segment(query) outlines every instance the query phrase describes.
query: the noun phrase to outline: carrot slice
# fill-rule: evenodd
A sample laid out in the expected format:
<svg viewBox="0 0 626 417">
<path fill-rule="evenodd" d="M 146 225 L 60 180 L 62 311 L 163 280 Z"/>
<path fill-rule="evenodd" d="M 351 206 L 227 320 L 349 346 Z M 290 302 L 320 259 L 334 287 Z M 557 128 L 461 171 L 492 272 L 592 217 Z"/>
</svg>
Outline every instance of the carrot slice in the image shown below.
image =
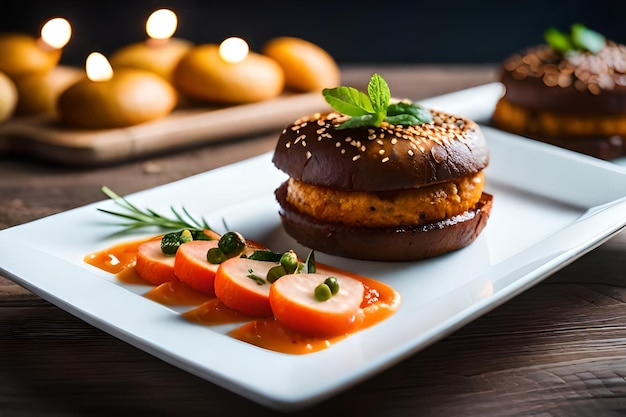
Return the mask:
<svg viewBox="0 0 626 417">
<path fill-rule="evenodd" d="M 281 323 L 290 328 L 306 334 L 318 336 L 338 336 L 350 332 L 355 322 L 364 294 L 364 285 L 356 279 L 334 274 L 339 284 L 339 291 L 329 299 L 325 301 L 319 301 L 315 296 L 315 288 L 326 280 L 330 275 L 317 273 L 313 274 L 292 274 L 283 276 L 273 283 L 270 292 L 270 303 L 274 315 Z"/>
<path fill-rule="evenodd" d="M 220 264 L 212 264 L 207 261 L 207 254 L 208 250 L 218 246 L 218 240 L 196 240 L 181 245 L 177 251 L 174 267 L 174 271 L 178 278 L 190 287 L 205 294 L 211 295 L 215 295 L 214 287 L 215 275 Z M 248 240 L 242 253 L 246 255 L 250 255 L 256 250 L 266 250 L 265 247 L 253 241 Z"/>
<path fill-rule="evenodd" d="M 270 268 L 278 264 L 273 262 L 255 260 L 244 258 L 232 258 L 220 264 L 215 277 L 215 293 L 218 299 L 230 308 L 252 316 L 271 316 L 272 312 L 269 301 L 269 296 L 271 284 L 265 280 L 266 275 Z"/>
<path fill-rule="evenodd" d="M 207 254 L 208 250 L 218 246 L 218 240 L 195 240 L 181 245 L 178 249 L 175 256 L 174 272 L 179 279 L 190 287 L 205 294 L 214 295 L 214 285 L 215 277 L 219 264 L 212 264 L 207 261 Z"/>
<path fill-rule="evenodd" d="M 148 241 L 139 245 L 137 249 L 137 258 L 135 268 L 138 275 L 148 282 L 155 285 L 159 285 L 166 282 L 177 280 L 174 270 L 175 256 L 164 254 L 161 250 L 161 238 Z"/>
</svg>

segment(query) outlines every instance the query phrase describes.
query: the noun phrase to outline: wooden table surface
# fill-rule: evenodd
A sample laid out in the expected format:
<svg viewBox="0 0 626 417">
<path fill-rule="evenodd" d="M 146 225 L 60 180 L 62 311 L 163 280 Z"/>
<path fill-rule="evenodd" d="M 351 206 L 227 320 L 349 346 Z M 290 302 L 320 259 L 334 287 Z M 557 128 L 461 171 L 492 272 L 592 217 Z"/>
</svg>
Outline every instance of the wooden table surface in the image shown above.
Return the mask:
<svg viewBox="0 0 626 417">
<path fill-rule="evenodd" d="M 626 416 L 626 232 L 620 233 L 541 283 L 447 337 L 402 362 L 316 406 L 295 415 L 459 416 Z M 114 415 L 120 412 L 154 416 L 185 415 L 273 415 L 277 413 L 172 366 L 85 323 L 0 276 L 0 416 L 45 416 Z M 0 230 L 103 199 L 100 188 L 104 183 L 122 195 L 167 183 L 273 149 L 276 134 L 225 141 L 169 155 L 162 155 L 112 166 L 77 168 L 54 165 L 18 156 L 0 157 Z M 493 81 L 497 76 L 494 66 L 365 66 L 344 68 L 344 84 L 363 87 L 374 70 L 384 75 L 394 92 L 402 92 L 403 96 L 419 99 Z"/>
</svg>

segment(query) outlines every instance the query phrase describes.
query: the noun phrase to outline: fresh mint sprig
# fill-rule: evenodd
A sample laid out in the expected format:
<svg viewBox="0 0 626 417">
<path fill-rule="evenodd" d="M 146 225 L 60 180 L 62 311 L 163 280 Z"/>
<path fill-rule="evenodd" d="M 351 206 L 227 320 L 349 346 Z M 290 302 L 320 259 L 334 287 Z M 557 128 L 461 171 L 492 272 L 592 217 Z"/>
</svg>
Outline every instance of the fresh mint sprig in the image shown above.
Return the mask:
<svg viewBox="0 0 626 417">
<path fill-rule="evenodd" d="M 379 127 L 383 121 L 396 125 L 417 125 L 432 122 L 431 112 L 418 104 L 407 101 L 391 103 L 391 93 L 387 83 L 380 74 L 374 73 L 367 86 L 368 95 L 352 87 L 342 86 L 331 88 L 325 88 L 322 92 L 326 101 L 337 111 L 351 118 L 335 127 L 339 129 L 367 127 Z"/>
<path fill-rule="evenodd" d="M 592 53 L 596 53 L 602 49 L 606 44 L 606 38 L 601 34 L 588 28 L 580 23 L 571 24 L 570 34 L 564 33 L 553 27 L 547 29 L 544 33 L 544 38 L 547 44 L 557 51 L 563 54 L 578 51 L 588 51 Z"/>
</svg>

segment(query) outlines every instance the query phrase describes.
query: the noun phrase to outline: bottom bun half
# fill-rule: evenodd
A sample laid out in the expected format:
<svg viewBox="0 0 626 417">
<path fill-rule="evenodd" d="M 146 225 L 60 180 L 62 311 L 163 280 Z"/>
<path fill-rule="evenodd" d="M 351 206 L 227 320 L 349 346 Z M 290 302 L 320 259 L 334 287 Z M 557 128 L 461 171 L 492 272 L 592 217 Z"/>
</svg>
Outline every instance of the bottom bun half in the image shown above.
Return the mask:
<svg viewBox="0 0 626 417">
<path fill-rule="evenodd" d="M 356 227 L 335 223 L 321 222 L 310 216 L 301 213 L 288 203 L 286 198 L 287 186 L 284 182 L 276 191 L 276 197 L 281 207 L 280 216 L 285 231 L 300 244 L 311 249 L 328 254 L 362 260 L 383 261 L 412 261 L 435 257 L 467 246 L 477 238 L 486 225 L 492 206 L 493 196 L 484 192 L 474 210 L 438 222 L 416 227 Z"/>
</svg>

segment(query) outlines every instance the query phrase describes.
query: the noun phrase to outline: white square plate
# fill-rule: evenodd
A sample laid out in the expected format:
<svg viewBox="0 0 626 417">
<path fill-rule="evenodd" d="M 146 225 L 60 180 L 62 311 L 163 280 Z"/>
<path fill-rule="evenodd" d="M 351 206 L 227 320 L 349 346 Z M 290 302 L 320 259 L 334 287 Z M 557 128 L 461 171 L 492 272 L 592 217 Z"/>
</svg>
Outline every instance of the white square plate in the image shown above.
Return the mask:
<svg viewBox="0 0 626 417">
<path fill-rule="evenodd" d="M 317 260 L 380 280 L 394 287 L 402 295 L 402 305 L 392 318 L 333 345 L 326 350 L 305 355 L 289 355 L 264 350 L 226 336 L 227 326 L 205 327 L 182 320 L 179 309 L 163 306 L 141 296 L 148 287 L 125 285 L 113 276 L 82 262 L 85 255 L 119 242 L 157 233 L 153 231 L 120 236 L 111 216 L 101 213 L 96 208 L 118 209 L 110 200 L 103 201 L 0 231 L 0 270 L 12 280 L 89 323 L 161 359 L 252 400 L 278 410 L 293 410 L 305 407 L 337 393 L 415 353 L 527 289 L 609 238 L 626 225 L 626 170 L 618 164 L 602 161 L 484 127 L 491 151 L 491 163 L 486 171 L 487 191 L 494 195 L 493 212 L 486 228 L 472 245 L 454 253 L 421 262 L 389 263 L 364 262 L 316 254 Z M 299 253 L 307 253 L 282 231 L 273 192 L 285 176 L 272 165 L 270 153 L 126 197 L 134 204 L 167 214 L 169 208 L 185 206 L 195 217 L 204 216 L 218 232 L 225 225 L 276 250 L 294 249 Z M 486 121 L 502 89 L 499 84 L 490 84 L 421 102 L 423 104 Z"/>
</svg>

